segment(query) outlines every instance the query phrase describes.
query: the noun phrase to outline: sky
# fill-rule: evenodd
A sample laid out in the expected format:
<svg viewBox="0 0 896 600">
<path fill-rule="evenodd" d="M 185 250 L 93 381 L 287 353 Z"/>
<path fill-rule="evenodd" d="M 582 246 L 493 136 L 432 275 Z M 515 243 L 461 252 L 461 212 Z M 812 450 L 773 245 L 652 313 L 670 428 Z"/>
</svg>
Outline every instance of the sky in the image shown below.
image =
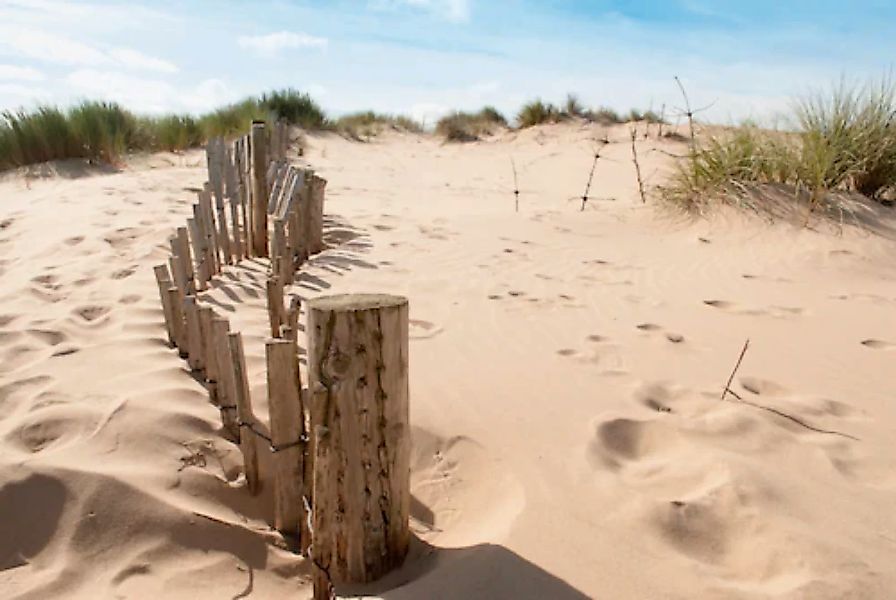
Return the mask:
<svg viewBox="0 0 896 600">
<path fill-rule="evenodd" d="M 789 108 L 792 98 L 845 81 L 858 83 L 890 74 L 896 54 L 896 2 L 870 0 L 847 2 L 788 0 L 717 1 L 703 0 L 628 1 L 616 0 L 273 0 L 269 1 L 195 0 L 140 2 L 53 0 L 0 0 L 0 109 L 15 109 L 49 103 L 65 106 L 82 99 L 114 100 L 140 113 L 182 112 L 199 113 L 264 91 L 290 87 L 310 93 L 332 116 L 365 109 L 412 116 L 430 123 L 449 110 L 474 110 L 491 104 L 512 117 L 523 103 L 536 98 L 560 104 L 572 92 L 587 106 L 607 106 L 622 112 L 634 107 L 673 114 L 684 105 L 672 76 L 680 76 L 695 108 L 710 107 L 697 116 L 713 122 L 774 121 Z"/>
</svg>

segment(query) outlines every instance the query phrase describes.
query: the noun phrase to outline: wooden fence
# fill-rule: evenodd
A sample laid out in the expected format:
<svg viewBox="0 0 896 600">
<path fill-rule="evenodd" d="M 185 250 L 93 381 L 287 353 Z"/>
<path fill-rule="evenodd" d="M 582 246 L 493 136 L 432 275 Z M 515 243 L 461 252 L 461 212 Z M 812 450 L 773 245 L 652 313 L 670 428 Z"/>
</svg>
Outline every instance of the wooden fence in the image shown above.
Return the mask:
<svg viewBox="0 0 896 600">
<path fill-rule="evenodd" d="M 244 461 L 246 489 L 255 496 L 263 486 L 272 486 L 274 501 L 273 523 L 311 562 L 315 599 L 333 598 L 338 584 L 371 582 L 401 564 L 409 547 L 410 432 L 408 418 L 408 303 L 405 298 L 385 295 L 341 295 L 313 299 L 305 306 L 308 386 L 303 388 L 299 359 L 299 321 L 301 309 L 297 296 L 286 306 L 285 293 L 305 259 L 323 249 L 323 209 L 326 180 L 288 162 L 289 130 L 285 125 L 253 122 L 249 134 L 228 144 L 221 138 L 210 140 L 207 149 L 208 179 L 192 208 L 192 217 L 169 238 L 171 254 L 167 263 L 154 266 L 168 338 L 208 390 L 209 400 L 219 408 L 225 434 L 239 445 Z M 266 287 L 270 337 L 265 344 L 269 426 L 262 422 L 253 411 L 242 336 L 206 302 L 202 294 L 224 267 L 250 257 L 271 258 Z M 259 468 L 260 454 L 270 452 L 268 481 Z"/>
</svg>

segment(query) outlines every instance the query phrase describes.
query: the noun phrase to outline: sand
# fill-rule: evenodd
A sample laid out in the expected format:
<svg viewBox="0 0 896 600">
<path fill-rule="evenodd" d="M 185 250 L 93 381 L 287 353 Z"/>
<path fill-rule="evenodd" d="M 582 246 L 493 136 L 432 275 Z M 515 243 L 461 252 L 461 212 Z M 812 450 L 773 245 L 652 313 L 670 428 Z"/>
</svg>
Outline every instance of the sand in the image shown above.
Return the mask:
<svg viewBox="0 0 896 600">
<path fill-rule="evenodd" d="M 896 231 L 891 209 L 876 231 L 816 221 L 810 229 L 726 210 L 695 220 L 640 204 L 624 128 L 613 129 L 596 169 L 591 201 L 579 211 L 599 127 L 567 123 L 506 134 L 470 145 L 442 145 L 433 137 L 388 133 L 361 144 L 329 134 L 308 136 L 307 158 L 327 180 L 327 250 L 304 266 L 292 291 L 305 297 L 354 291 L 406 294 L 411 308 L 412 529 L 417 538 L 405 568 L 363 592 L 386 598 L 890 598 L 896 590 Z M 243 487 L 239 450 L 220 435 L 220 415 L 166 341 L 152 267 L 167 257 L 166 237 L 183 222 L 204 175 L 203 154 L 137 158 L 115 173 L 64 165 L 37 178 L 8 173 L 0 183 L 0 595 L 4 598 L 174 598 L 309 597 L 308 569 L 270 528 L 271 495 L 252 498 Z M 254 403 L 266 415 L 263 348 L 266 325 L 262 260 L 227 269 L 208 299 L 244 335 Z M 651 147 L 681 153 L 682 143 L 639 141 L 643 170 L 651 186 L 661 182 L 673 159 Z M 751 344 L 731 387 L 741 399 L 719 397 L 747 338 Z M 514 213 L 512 156 L 518 171 L 521 207 Z"/>
</svg>

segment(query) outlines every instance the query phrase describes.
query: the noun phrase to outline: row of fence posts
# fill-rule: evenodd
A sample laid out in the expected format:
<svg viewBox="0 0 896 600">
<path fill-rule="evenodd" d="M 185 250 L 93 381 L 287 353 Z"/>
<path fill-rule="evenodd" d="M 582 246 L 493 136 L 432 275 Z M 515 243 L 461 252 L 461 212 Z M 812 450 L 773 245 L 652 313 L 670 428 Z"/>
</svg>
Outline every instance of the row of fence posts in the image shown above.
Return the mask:
<svg viewBox="0 0 896 600">
<path fill-rule="evenodd" d="M 308 387 L 302 385 L 298 340 L 301 307 L 295 295 L 287 307 L 284 290 L 293 282 L 296 270 L 310 256 L 323 250 L 323 205 L 326 180 L 287 161 L 289 131 L 285 124 L 253 122 L 250 133 L 228 145 L 220 138 L 208 142 L 208 179 L 185 227 L 179 227 L 170 239 L 170 261 L 154 268 L 170 342 L 206 384 L 210 401 L 220 409 L 224 434 L 241 446 L 247 490 L 255 496 L 264 485 L 273 485 L 274 527 L 296 542 L 296 547 L 311 561 L 315 599 L 333 598 L 336 585 L 374 581 L 402 563 L 409 547 L 410 449 L 408 374 L 408 301 L 404 297 L 375 294 L 336 295 L 313 299 L 305 305 Z M 270 334 L 265 346 L 270 427 L 254 416 L 242 337 L 198 295 L 224 267 L 246 258 L 271 256 L 266 287 Z M 258 453 L 270 451 L 271 481 L 263 481 Z"/>
</svg>

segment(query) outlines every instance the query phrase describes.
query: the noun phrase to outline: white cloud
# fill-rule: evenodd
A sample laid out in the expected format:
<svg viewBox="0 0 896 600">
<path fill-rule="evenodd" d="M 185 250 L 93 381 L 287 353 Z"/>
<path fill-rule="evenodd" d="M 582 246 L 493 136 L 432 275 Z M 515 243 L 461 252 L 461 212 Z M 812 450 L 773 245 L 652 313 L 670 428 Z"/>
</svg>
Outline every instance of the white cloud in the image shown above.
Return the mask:
<svg viewBox="0 0 896 600">
<path fill-rule="evenodd" d="M 233 87 L 218 79 L 208 79 L 190 87 L 181 87 L 164 80 L 148 78 L 126 73 L 93 69 L 78 69 L 65 77 L 65 82 L 74 98 L 85 97 L 118 102 L 138 113 L 158 113 L 172 111 L 203 112 L 237 100 L 238 96 Z"/>
<path fill-rule="evenodd" d="M 110 58 L 100 50 L 88 44 L 60 36 L 36 30 L 21 30 L 7 27 L 0 29 L 0 46 L 13 54 L 40 61 L 68 65 L 100 65 L 110 62 Z"/>
<path fill-rule="evenodd" d="M 0 27 L 0 49 L 7 53 L 45 63 L 89 67 L 114 66 L 127 69 L 173 73 L 178 71 L 177 66 L 165 60 L 149 56 L 131 48 L 115 47 L 103 48 L 60 35 L 52 34 L 41 30 L 7 27 Z"/>
<path fill-rule="evenodd" d="M 110 57 L 126 68 L 138 69 L 169 73 L 175 73 L 179 70 L 177 66 L 165 60 L 146 55 L 138 51 L 127 48 L 115 48 L 109 51 Z"/>
<path fill-rule="evenodd" d="M 46 90 L 16 83 L 6 84 L 0 83 L 0 105 L 11 107 L 15 104 L 21 104 L 22 102 L 33 101 L 43 102 L 48 100 L 50 96 Z"/>
<path fill-rule="evenodd" d="M 237 41 L 241 48 L 251 50 L 263 56 L 271 57 L 286 49 L 307 48 L 325 48 L 328 43 L 327 39 L 306 34 L 286 31 L 281 31 L 264 35 L 250 36 L 240 36 Z"/>
<path fill-rule="evenodd" d="M 416 8 L 452 22 L 465 22 L 470 20 L 470 0 L 370 0 L 369 6 L 376 10 L 396 10 L 406 7 Z"/>
<path fill-rule="evenodd" d="M 0 80 L 35 81 L 40 81 L 46 78 L 44 74 L 34 68 L 0 64 Z"/>
</svg>

